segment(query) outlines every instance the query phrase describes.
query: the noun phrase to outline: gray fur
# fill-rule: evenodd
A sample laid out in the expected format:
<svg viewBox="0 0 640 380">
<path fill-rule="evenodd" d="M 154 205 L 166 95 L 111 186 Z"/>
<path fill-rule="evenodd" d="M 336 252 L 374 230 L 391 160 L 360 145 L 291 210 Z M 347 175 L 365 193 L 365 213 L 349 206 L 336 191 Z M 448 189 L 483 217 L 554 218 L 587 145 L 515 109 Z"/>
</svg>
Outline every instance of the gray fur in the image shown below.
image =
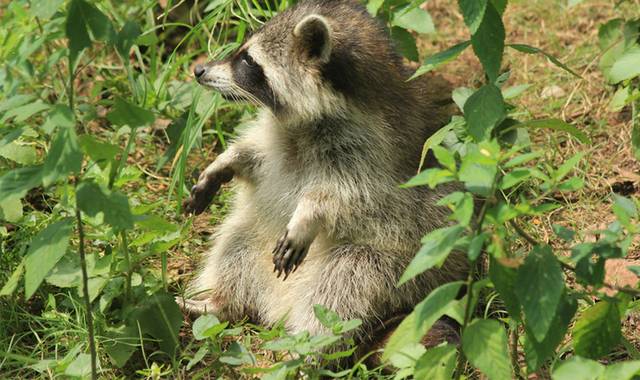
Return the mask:
<svg viewBox="0 0 640 380">
<path fill-rule="evenodd" d="M 305 1 L 269 21 L 243 47 L 264 72 L 266 82 L 278 104 L 275 108 L 252 95 L 252 89 L 235 86 L 230 61 L 207 64 L 207 73 L 198 78 L 201 83 L 233 97 L 238 96 L 264 106 L 255 121 L 203 173 L 192 193 L 191 203 L 207 204 L 220 183 L 235 175 L 235 198 L 231 212 L 216 232 L 213 245 L 191 290 L 201 302 L 191 301 L 194 309 L 203 310 L 202 303 L 221 318 L 235 320 L 248 316 L 269 326 L 286 316 L 286 326 L 291 332 L 323 330 L 313 314 L 313 304 L 323 304 L 347 319 L 360 318 L 364 323 L 358 335 L 362 338 L 378 327 L 380 322 L 411 309 L 433 289 L 446 281 L 464 278 L 467 271 L 466 259 L 454 253 L 441 269 L 431 270 L 397 289 L 398 278 L 419 249 L 422 235 L 447 224 L 446 210 L 434 204 L 455 187 L 441 186 L 434 191 L 424 188 L 401 189 L 397 186 L 415 175 L 423 142 L 450 116 L 450 107 L 441 103 L 449 93 L 436 78 L 406 82 L 408 73 L 381 26 L 355 1 Z M 314 23 L 326 22 L 330 52 L 320 49 L 318 55 L 310 54 L 293 31 L 301 21 L 312 14 Z"/>
</svg>

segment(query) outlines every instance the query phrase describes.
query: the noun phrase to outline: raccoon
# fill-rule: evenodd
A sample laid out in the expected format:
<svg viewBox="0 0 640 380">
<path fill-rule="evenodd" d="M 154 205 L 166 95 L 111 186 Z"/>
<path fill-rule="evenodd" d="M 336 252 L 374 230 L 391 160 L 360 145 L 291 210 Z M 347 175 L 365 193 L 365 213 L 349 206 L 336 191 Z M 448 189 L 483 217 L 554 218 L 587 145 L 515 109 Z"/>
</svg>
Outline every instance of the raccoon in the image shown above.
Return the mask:
<svg viewBox="0 0 640 380">
<path fill-rule="evenodd" d="M 229 58 L 195 67 L 194 74 L 199 84 L 219 92 L 227 99 L 254 103 L 260 107 L 256 118 L 200 176 L 187 202 L 187 211 L 198 214 L 205 210 L 221 185 L 234 179 L 235 193 L 232 209 L 213 237 L 213 246 L 189 292 L 196 295 L 182 302 L 185 308 L 197 312 L 211 312 L 228 321 L 248 317 L 267 326 L 283 320 L 288 331 L 320 333 L 325 330 L 314 315 L 314 304 L 321 304 L 345 319 L 360 319 L 363 323 L 354 336 L 364 342 L 387 320 L 410 310 L 434 288 L 449 281 L 465 278 L 468 268 L 465 258 L 454 253 L 440 269 L 431 270 L 398 288 L 398 279 L 419 249 L 421 236 L 448 223 L 446 210 L 435 203 L 456 188 L 445 184 L 435 189 L 398 187 L 416 173 L 423 142 L 449 119 L 451 108 L 450 93 L 436 77 L 407 82 L 410 72 L 395 49 L 383 26 L 355 0 L 304 0 L 268 21 Z"/>
</svg>

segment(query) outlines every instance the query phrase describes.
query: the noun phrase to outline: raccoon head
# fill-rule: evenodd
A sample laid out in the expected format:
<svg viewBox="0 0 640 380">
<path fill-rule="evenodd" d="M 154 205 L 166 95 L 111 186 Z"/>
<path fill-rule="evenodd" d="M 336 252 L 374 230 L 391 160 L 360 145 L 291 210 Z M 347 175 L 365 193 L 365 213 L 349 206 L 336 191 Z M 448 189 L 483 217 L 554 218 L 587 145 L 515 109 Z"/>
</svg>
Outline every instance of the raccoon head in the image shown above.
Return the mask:
<svg viewBox="0 0 640 380">
<path fill-rule="evenodd" d="M 268 108 L 277 115 L 312 117 L 336 107 L 336 103 L 340 102 L 339 97 L 322 78 L 323 67 L 329 62 L 331 56 L 333 32 L 331 22 L 321 15 L 313 13 L 302 14 L 290 11 L 281 14 L 268 22 L 227 59 L 196 66 L 194 72 L 195 77 L 201 85 L 215 90 L 228 100 L 247 101 Z"/>
</svg>

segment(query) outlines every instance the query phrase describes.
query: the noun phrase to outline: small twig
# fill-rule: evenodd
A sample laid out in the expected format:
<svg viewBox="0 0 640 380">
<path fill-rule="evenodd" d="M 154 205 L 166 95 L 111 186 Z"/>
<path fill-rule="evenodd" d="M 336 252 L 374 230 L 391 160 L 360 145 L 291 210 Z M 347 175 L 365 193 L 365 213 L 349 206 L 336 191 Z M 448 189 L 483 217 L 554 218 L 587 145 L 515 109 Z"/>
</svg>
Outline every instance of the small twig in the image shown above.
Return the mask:
<svg viewBox="0 0 640 380">
<path fill-rule="evenodd" d="M 96 352 L 94 330 L 91 303 L 88 287 L 88 277 L 86 260 L 83 228 L 80 209 L 76 207 L 76 217 L 79 236 L 79 248 L 80 264 L 82 272 L 83 292 L 84 302 L 85 300 L 86 316 L 87 326 L 89 338 L 89 344 L 91 360 L 91 376 L 93 380 L 97 380 L 97 361 L 96 363 L 97 356 Z"/>
</svg>

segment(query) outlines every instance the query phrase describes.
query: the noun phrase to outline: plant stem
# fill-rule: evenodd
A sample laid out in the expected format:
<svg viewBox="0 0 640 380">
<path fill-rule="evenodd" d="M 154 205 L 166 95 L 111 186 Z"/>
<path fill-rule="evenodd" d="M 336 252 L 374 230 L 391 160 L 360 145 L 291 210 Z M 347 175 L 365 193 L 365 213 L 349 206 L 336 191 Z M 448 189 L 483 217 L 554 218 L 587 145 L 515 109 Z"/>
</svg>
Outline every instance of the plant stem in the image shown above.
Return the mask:
<svg viewBox="0 0 640 380">
<path fill-rule="evenodd" d="M 473 285 L 475 281 L 475 271 L 477 264 L 477 259 L 472 261 L 468 276 L 466 285 L 467 289 L 467 301 L 466 301 L 464 318 L 460 333 L 461 338 L 464 334 L 464 332 L 471 319 L 473 300 Z M 489 204 L 489 199 L 485 199 L 482 205 L 475 224 L 473 232 L 473 236 L 477 236 L 481 232 L 483 223 Z M 458 361 L 453 378 L 456 379 L 460 379 L 464 370 L 466 360 L 463 352 L 461 351 L 458 357 Z"/>
<path fill-rule="evenodd" d="M 98 378 L 97 373 L 97 366 L 96 362 L 97 356 L 96 352 L 94 330 L 91 303 L 88 287 L 88 277 L 86 259 L 85 255 L 84 234 L 80 209 L 76 207 L 76 215 L 79 237 L 79 247 L 80 263 L 82 272 L 83 290 L 83 294 L 86 310 L 86 315 L 91 361 L 91 369 L 92 379 L 95 380 Z"/>
<path fill-rule="evenodd" d="M 517 379 L 522 379 L 523 377 L 520 371 L 520 368 L 518 360 L 518 350 L 517 352 L 518 344 L 518 323 L 516 322 L 511 331 L 511 345 L 510 349 L 511 353 L 511 359 L 512 365 L 515 375 Z"/>
<path fill-rule="evenodd" d="M 127 268 L 125 275 L 126 279 L 125 280 L 125 299 L 128 303 L 129 299 L 130 301 L 131 289 L 132 269 L 130 256 L 128 248 L 128 242 L 126 234 L 126 231 L 121 231 L 121 240 L 122 250 L 124 254 L 125 261 Z"/>
</svg>

